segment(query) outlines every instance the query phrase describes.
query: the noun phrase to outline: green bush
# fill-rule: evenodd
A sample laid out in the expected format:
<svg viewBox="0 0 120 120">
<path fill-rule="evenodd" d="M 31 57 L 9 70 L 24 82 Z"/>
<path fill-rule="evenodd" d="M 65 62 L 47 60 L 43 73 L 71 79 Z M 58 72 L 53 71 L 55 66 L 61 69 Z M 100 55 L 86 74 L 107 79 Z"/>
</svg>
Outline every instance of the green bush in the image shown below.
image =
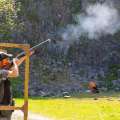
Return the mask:
<svg viewBox="0 0 120 120">
<path fill-rule="evenodd" d="M 71 7 L 71 11 L 73 14 L 80 13 L 81 7 L 81 0 L 72 0 L 70 7 Z"/>
<path fill-rule="evenodd" d="M 22 88 L 23 82 L 22 78 L 20 77 L 16 78 L 9 79 L 11 80 L 12 91 L 13 93 L 13 97 L 22 97 L 23 96 L 22 89 L 19 88 Z"/>
<path fill-rule="evenodd" d="M 120 64 L 113 64 L 109 66 L 109 71 L 105 78 L 105 84 L 108 89 L 108 90 L 113 89 L 114 86 L 113 85 L 112 81 L 118 79 L 118 71 L 120 68 Z"/>
</svg>

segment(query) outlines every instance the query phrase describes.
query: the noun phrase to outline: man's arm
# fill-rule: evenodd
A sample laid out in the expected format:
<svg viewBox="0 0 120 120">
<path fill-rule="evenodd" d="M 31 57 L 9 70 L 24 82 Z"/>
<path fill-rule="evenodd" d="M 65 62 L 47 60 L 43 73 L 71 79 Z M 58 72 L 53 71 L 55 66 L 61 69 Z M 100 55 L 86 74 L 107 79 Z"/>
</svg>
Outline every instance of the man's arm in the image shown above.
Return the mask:
<svg viewBox="0 0 120 120">
<path fill-rule="evenodd" d="M 14 66 L 9 70 L 8 71 L 8 76 L 6 77 L 18 77 L 19 75 L 19 70 L 18 66 L 16 62 L 16 59 L 13 59 L 13 62 Z"/>
<path fill-rule="evenodd" d="M 19 66 L 25 61 L 26 57 L 27 56 L 24 56 L 19 59 L 16 59 L 16 63 L 18 67 Z M 30 51 L 30 57 L 33 53 L 34 55 L 34 51 Z"/>
<path fill-rule="evenodd" d="M 27 56 L 24 56 L 19 59 L 13 59 L 13 64 L 14 64 L 12 68 L 9 70 L 8 71 L 8 76 L 6 77 L 18 77 L 19 75 L 19 68 L 18 67 L 25 61 L 26 57 Z M 30 56 L 35 52 L 33 51 L 31 51 L 30 54 Z"/>
</svg>

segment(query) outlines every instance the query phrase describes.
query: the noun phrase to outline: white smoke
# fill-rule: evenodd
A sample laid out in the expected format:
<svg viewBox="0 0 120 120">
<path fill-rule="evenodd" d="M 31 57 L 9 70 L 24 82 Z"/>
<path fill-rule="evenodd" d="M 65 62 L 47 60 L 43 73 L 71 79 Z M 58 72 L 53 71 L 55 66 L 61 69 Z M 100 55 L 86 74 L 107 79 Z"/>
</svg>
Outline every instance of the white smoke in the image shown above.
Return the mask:
<svg viewBox="0 0 120 120">
<path fill-rule="evenodd" d="M 65 40 L 75 40 L 80 38 L 80 36 L 87 35 L 89 39 L 97 39 L 102 36 L 105 35 L 111 34 L 112 35 L 117 32 L 120 28 L 120 22 L 119 15 L 117 9 L 116 9 L 111 5 L 109 5 L 105 3 L 103 4 L 98 3 L 94 5 L 90 5 L 86 8 L 85 13 L 81 13 L 81 14 L 75 16 L 74 21 L 75 19 L 76 24 L 68 25 L 65 31 L 62 35 L 62 38 Z"/>
</svg>

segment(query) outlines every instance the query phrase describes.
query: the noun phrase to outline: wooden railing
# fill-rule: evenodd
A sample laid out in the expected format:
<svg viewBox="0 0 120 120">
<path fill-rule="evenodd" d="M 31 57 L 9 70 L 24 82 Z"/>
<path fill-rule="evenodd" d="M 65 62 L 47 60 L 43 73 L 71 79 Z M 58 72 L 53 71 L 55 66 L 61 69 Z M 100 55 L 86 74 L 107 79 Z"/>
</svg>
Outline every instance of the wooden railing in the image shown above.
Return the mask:
<svg viewBox="0 0 120 120">
<path fill-rule="evenodd" d="M 29 53 L 30 47 L 30 45 L 26 44 L 21 44 L 7 43 L 0 43 L 0 48 L 18 48 L 24 50 L 26 54 L 25 67 L 25 76 L 24 80 L 25 78 L 24 83 L 24 105 L 23 103 L 22 107 L 10 106 L 0 106 L 0 110 L 19 110 L 23 111 L 24 115 L 24 120 L 27 120 L 28 116 L 28 89 L 29 75 L 29 55 L 30 51 Z"/>
</svg>

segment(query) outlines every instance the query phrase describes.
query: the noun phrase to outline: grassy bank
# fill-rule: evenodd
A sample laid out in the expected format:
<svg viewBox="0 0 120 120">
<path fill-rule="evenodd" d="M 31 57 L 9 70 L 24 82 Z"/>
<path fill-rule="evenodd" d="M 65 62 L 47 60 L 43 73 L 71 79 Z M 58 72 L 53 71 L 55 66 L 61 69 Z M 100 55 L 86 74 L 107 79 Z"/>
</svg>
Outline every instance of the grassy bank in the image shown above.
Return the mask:
<svg viewBox="0 0 120 120">
<path fill-rule="evenodd" d="M 98 100 L 95 100 L 93 99 L 95 96 L 89 94 L 85 94 L 74 96 L 71 98 L 66 98 L 68 99 L 62 98 L 31 98 L 29 101 L 29 110 L 36 113 L 52 118 L 53 118 L 56 120 L 93 120 L 120 120 L 120 106 L 119 95 L 120 93 L 104 93 L 100 94 Z M 21 99 L 16 99 L 17 104 L 21 104 L 23 100 Z"/>
</svg>

